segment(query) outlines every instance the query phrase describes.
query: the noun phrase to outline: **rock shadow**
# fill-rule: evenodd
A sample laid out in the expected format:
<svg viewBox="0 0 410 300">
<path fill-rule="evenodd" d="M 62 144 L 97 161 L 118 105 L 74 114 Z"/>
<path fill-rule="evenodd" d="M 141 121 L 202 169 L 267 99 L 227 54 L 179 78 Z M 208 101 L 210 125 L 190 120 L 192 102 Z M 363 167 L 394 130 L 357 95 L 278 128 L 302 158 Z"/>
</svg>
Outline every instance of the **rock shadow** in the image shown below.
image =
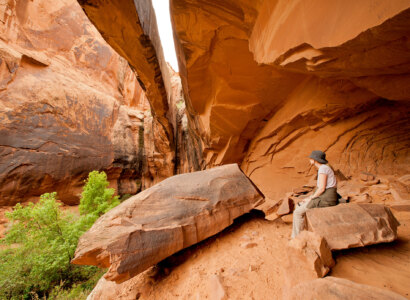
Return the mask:
<svg viewBox="0 0 410 300">
<path fill-rule="evenodd" d="M 221 239 L 230 234 L 234 232 L 240 228 L 245 224 L 250 221 L 256 219 L 262 220 L 268 222 L 264 218 L 264 213 L 258 210 L 254 209 L 249 212 L 235 219 L 233 223 L 222 231 L 198 243 L 184 249 L 168 257 L 152 267 L 152 269 L 148 271 L 148 276 L 152 278 L 153 281 L 158 282 L 164 279 L 177 267 L 182 264 L 190 258 L 201 250 L 207 247 L 213 243 L 218 239 Z"/>
</svg>

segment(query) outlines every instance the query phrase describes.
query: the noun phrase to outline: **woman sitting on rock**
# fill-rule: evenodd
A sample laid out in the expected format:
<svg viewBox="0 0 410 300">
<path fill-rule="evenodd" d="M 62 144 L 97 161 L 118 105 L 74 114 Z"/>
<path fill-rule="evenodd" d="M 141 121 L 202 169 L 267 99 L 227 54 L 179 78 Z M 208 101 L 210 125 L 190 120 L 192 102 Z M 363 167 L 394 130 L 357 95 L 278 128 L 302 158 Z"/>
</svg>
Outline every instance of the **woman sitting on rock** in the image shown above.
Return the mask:
<svg viewBox="0 0 410 300">
<path fill-rule="evenodd" d="M 338 198 L 336 186 L 337 183 L 335 175 L 332 169 L 327 164 L 326 156 L 324 152 L 315 149 L 310 155 L 310 164 L 315 166 L 318 170 L 317 183 L 317 187 L 314 191 L 313 194 L 297 204 L 293 214 L 293 223 L 292 238 L 296 237 L 304 227 L 304 220 L 306 212 L 309 209 L 317 207 L 324 207 L 333 206 L 338 203 Z"/>
</svg>

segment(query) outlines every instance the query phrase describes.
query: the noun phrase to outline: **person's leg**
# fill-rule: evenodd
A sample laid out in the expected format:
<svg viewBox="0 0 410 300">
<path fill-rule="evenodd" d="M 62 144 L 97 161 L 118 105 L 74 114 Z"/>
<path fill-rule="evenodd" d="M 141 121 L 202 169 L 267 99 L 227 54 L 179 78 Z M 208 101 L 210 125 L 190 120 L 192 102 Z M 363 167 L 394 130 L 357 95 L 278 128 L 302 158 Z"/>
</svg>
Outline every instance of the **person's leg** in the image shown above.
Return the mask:
<svg viewBox="0 0 410 300">
<path fill-rule="evenodd" d="M 300 206 L 296 204 L 296 207 L 293 213 L 293 225 L 292 234 L 291 238 L 295 238 L 300 232 L 302 230 L 303 230 L 305 214 L 308 209 L 306 206 L 307 206 L 308 202 L 301 204 Z"/>
</svg>

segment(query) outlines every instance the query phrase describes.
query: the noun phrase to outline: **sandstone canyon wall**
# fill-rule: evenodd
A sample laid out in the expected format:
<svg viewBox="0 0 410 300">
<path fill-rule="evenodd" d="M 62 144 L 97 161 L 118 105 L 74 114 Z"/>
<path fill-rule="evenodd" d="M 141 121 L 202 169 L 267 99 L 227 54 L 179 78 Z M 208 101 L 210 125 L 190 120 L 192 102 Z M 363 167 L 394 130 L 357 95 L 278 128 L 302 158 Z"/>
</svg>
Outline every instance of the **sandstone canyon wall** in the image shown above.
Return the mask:
<svg viewBox="0 0 410 300">
<path fill-rule="evenodd" d="M 154 123 L 157 133 L 154 141 L 161 153 L 173 154 L 156 159 L 157 163 L 163 160 L 163 166 L 174 166 L 174 174 L 204 169 L 202 148 L 204 144 L 192 123 L 187 121 L 189 114 L 185 114 L 184 96 L 181 92 L 179 75 L 172 70 L 169 72 L 169 67 L 165 61 L 157 27 L 156 19 L 151 0 L 135 1 L 130 0 L 118 1 L 110 0 L 106 1 L 92 0 L 87 1 L 79 0 L 79 3 L 88 17 L 100 32 L 105 40 L 123 57 L 127 60 L 138 75 L 138 80 L 145 92 L 150 105 Z M 158 182 L 157 177 L 152 177 L 153 183 Z"/>
<path fill-rule="evenodd" d="M 210 166 L 240 161 L 244 170 L 268 198 L 276 199 L 296 186 L 306 183 L 316 173 L 309 168 L 307 157 L 312 150 L 320 149 L 326 152 L 340 179 L 348 179 L 364 171 L 384 175 L 401 175 L 409 173 L 410 117 L 410 54 L 408 46 L 410 10 L 408 1 L 280 1 L 261 0 L 255 1 L 205 1 L 171 0 L 171 13 L 180 71 L 190 121 L 203 142 L 205 165 Z"/>
<path fill-rule="evenodd" d="M 394 1 L 254 0 L 171 0 L 171 14 L 182 86 L 182 92 L 176 85 L 177 78 L 167 80 L 150 1 L 78 0 L 87 14 L 109 44 L 125 57 L 137 72 L 156 116 L 161 124 L 159 137 L 165 137 L 168 127 L 174 129 L 172 143 L 176 149 L 174 173 L 237 162 L 267 198 L 278 200 L 289 191 L 314 179 L 316 172 L 309 166 L 307 157 L 311 150 L 324 150 L 339 179 L 340 188 L 349 179 L 349 185 L 364 172 L 377 174 L 377 179 L 387 180 L 377 188 L 383 189 L 377 203 L 383 203 L 394 184 L 400 184 L 408 200 L 408 176 L 410 172 L 409 147 L 410 54 L 408 41 L 410 36 L 410 2 L 400 0 Z M 256 219 L 243 226 L 241 233 L 226 231 L 225 242 L 222 234 L 203 248 L 215 248 L 209 255 L 187 255 L 189 261 L 178 270 L 157 281 L 147 273 L 134 277 L 122 286 L 102 279 L 93 293 L 96 298 L 128 295 L 129 299 L 176 298 L 192 298 L 204 285 L 204 280 L 212 274 L 225 278 L 229 297 L 257 298 L 253 294 L 280 299 L 283 279 L 290 279 L 292 275 L 282 270 L 290 228 L 283 217 L 275 223 Z M 392 263 L 390 252 L 389 260 L 377 258 L 377 268 L 366 262 L 359 277 L 365 278 L 371 270 L 375 277 L 396 272 L 384 270 L 402 259 L 398 258 Z M 255 272 L 266 267 L 262 276 L 252 274 L 248 277 L 236 276 L 241 271 L 229 269 L 242 263 L 244 272 Z M 408 273 L 406 269 L 397 281 L 402 295 Z M 402 243 L 408 245 L 408 229 L 401 233 Z M 258 262 L 250 265 L 243 258 L 244 253 Z M 357 193 L 364 196 L 366 179 L 361 184 Z M 396 243 L 392 250 L 407 252 Z M 186 116 L 183 115 L 182 98 L 186 106 Z M 257 256 L 265 250 L 264 260 Z M 249 281 L 255 290 L 249 292 Z M 259 237 L 258 229 L 267 236 Z M 169 108 L 181 106 L 176 112 Z M 384 251 L 380 248 L 373 248 L 374 252 Z M 232 256 L 232 250 L 237 251 L 237 257 Z M 259 287 L 266 284 L 259 294 Z"/>
<path fill-rule="evenodd" d="M 152 117 L 149 103 L 137 77 L 126 61 L 111 49 L 87 18 L 76 1 L 71 0 L 47 1 L 25 1 L 5 0 L 0 2 L 0 199 L 0 205 L 10 205 L 35 198 L 45 192 L 57 191 L 61 200 L 69 204 L 77 204 L 83 181 L 91 170 L 106 170 L 111 184 L 121 194 L 133 194 L 174 173 L 174 159 L 173 138 L 171 133 L 164 134 L 164 128 L 172 132 L 167 122 L 163 127 L 161 118 Z M 164 69 L 163 74 L 169 74 Z"/>
</svg>

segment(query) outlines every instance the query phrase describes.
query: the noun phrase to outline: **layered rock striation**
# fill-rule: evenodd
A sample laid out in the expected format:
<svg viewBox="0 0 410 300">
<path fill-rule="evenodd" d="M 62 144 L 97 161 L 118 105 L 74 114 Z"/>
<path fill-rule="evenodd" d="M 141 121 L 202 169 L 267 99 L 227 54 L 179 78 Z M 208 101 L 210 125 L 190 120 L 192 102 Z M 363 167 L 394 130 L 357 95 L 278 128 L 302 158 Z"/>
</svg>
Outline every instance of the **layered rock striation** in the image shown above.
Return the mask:
<svg viewBox="0 0 410 300">
<path fill-rule="evenodd" d="M 171 152 L 172 151 L 173 141 L 173 130 L 169 115 L 169 104 L 171 96 L 171 83 L 167 65 L 164 58 L 156 22 L 155 14 L 150 0 L 136 1 L 129 0 L 119 1 L 100 1 L 96 0 L 86 1 L 80 0 L 79 3 L 90 20 L 98 29 L 106 41 L 123 57 L 129 61 L 132 66 L 138 73 L 138 79 L 147 95 L 152 109 L 152 114 L 156 121 L 160 123 L 168 141 Z"/>
<path fill-rule="evenodd" d="M 132 194 L 174 174 L 174 153 L 169 139 L 158 119 L 152 117 L 146 95 L 129 63 L 119 56 L 104 40 L 87 18 L 76 1 L 63 0 L 50 3 L 46 1 L 19 1 L 9 0 L 0 5 L 0 200 L 0 205 L 10 205 L 35 198 L 45 192 L 57 191 L 61 200 L 68 204 L 78 204 L 81 187 L 88 173 L 93 170 L 105 170 L 113 187 L 121 194 Z"/>
<path fill-rule="evenodd" d="M 171 0 L 171 12 L 180 70 L 189 116 L 204 144 L 204 160 L 208 166 L 240 161 L 244 170 L 269 198 L 276 199 L 295 186 L 307 181 L 315 172 L 309 169 L 306 157 L 314 149 L 325 150 L 332 165 L 343 179 L 358 175 L 361 170 L 381 174 L 405 174 L 409 172 L 409 74 L 410 59 L 407 44 L 409 34 L 409 1 L 399 1 L 374 4 L 371 0 L 347 5 L 343 2 L 301 1 L 207 1 Z"/>
<path fill-rule="evenodd" d="M 154 11 L 150 0 L 138 1 L 100 1 L 96 0 L 88 1 L 78 0 L 79 3 L 88 17 L 100 32 L 103 38 L 123 57 L 128 61 L 133 70 L 138 73 L 137 79 L 145 93 L 150 106 L 152 118 L 148 120 L 152 125 L 148 130 L 150 140 L 147 151 L 147 162 L 148 168 L 141 188 L 146 188 L 172 175 L 192 171 L 196 171 L 204 168 L 202 157 L 202 143 L 195 131 L 191 129 L 186 119 L 184 97 L 181 91 L 181 82 L 179 76 L 165 61 L 159 35 Z"/>
<path fill-rule="evenodd" d="M 162 123 L 162 129 L 167 132 L 168 125 L 174 130 L 172 143 L 178 145 L 180 138 L 175 139 L 178 125 L 186 123 L 191 146 L 196 151 L 185 150 L 191 155 L 175 156 L 175 169 L 192 170 L 188 167 L 177 162 L 193 156 L 196 168 L 206 168 L 236 162 L 271 201 L 264 209 L 270 211 L 287 192 L 314 179 L 317 171 L 307 164 L 310 151 L 319 149 L 325 151 L 340 183 L 359 176 L 363 173 L 404 178 L 410 171 L 409 151 L 410 141 L 409 71 L 410 59 L 408 48 L 410 4 L 406 1 L 380 2 L 369 0 L 357 2 L 314 0 L 275 1 L 265 0 L 211 1 L 171 0 L 171 16 L 187 115 L 185 120 L 172 113 L 164 114 L 173 102 L 161 53 L 150 1 L 79 1 L 87 14 L 109 43 L 126 58 L 137 71 L 150 99 L 151 106 Z M 338 239 L 346 246 L 339 246 L 331 238 L 328 242 L 330 250 L 394 240 L 397 236 L 395 219 L 383 208 L 356 203 L 347 225 L 336 216 L 330 217 L 347 235 Z M 81 253 L 77 259 L 111 267 L 105 278 L 119 282 L 131 277 L 147 266 L 133 255 L 142 247 L 131 244 L 146 240 L 142 238 L 132 239 L 127 231 L 119 240 L 118 248 L 113 240 Z M 333 263 L 306 249 L 308 242 L 294 245 L 292 251 L 309 256 L 301 259 L 307 267 L 314 265 L 314 276 L 324 276 Z M 115 286 L 104 279 L 95 295 L 103 290 Z M 117 225 L 114 218 L 107 222 L 108 231 Z M 322 237 L 312 246 L 323 250 Z M 256 247 L 258 243 L 246 243 L 244 249 Z M 369 215 L 364 224 L 360 223 L 362 215 Z M 290 201 L 287 206 L 283 213 L 291 212 Z M 172 244 L 167 236 L 167 245 L 172 248 Z M 349 294 L 341 287 L 341 295 Z M 97 230 L 103 240 L 103 230 Z M 133 53 L 133 47 L 142 51 Z M 168 250 L 161 258 L 173 252 Z M 249 272 L 257 267 L 250 265 Z M 402 198 L 399 192 L 393 195 Z"/>
<path fill-rule="evenodd" d="M 400 224 L 392 213 L 390 209 L 380 204 L 359 204 L 353 203 L 351 204 L 341 204 L 331 207 L 312 209 L 306 213 L 307 229 L 325 238 L 331 250 L 335 250 L 346 249 L 356 247 L 361 247 L 374 244 L 392 242 L 397 238 L 397 228 Z"/>
<path fill-rule="evenodd" d="M 109 268 L 104 277 L 109 280 L 119 283 L 131 278 L 178 251 L 197 243 L 221 231 L 233 223 L 234 219 L 248 212 L 263 201 L 263 197 L 250 181 L 242 172 L 236 164 L 230 164 L 208 170 L 173 176 L 130 198 L 98 219 L 91 229 L 81 237 L 72 262 L 76 264 L 96 265 Z"/>
<path fill-rule="evenodd" d="M 316 173 L 307 165 L 306 156 L 314 149 L 324 150 L 341 179 L 347 179 L 363 171 L 381 174 L 405 174 L 409 172 L 408 150 L 409 142 L 409 71 L 410 58 L 407 50 L 409 3 L 401 0 L 391 3 L 353 3 L 347 6 L 338 1 L 333 4 L 323 1 L 245 1 L 206 1 L 172 0 L 170 8 L 183 91 L 187 114 L 186 119 L 190 146 L 195 169 L 235 162 L 251 177 L 269 198 L 277 199 L 293 187 L 304 182 Z M 131 1 L 120 2 L 79 1 L 89 17 L 110 44 L 125 57 L 136 70 L 146 90 L 153 112 L 168 133 L 168 126 L 177 132 L 175 117 L 168 109 L 172 103 L 169 77 L 166 73 L 151 2 L 147 0 L 136 4 Z M 178 142 L 174 131 L 173 144 Z M 279 181 L 284 176 L 289 179 L 285 182 Z M 119 20 L 116 26 L 111 26 L 115 20 Z"/>
</svg>

